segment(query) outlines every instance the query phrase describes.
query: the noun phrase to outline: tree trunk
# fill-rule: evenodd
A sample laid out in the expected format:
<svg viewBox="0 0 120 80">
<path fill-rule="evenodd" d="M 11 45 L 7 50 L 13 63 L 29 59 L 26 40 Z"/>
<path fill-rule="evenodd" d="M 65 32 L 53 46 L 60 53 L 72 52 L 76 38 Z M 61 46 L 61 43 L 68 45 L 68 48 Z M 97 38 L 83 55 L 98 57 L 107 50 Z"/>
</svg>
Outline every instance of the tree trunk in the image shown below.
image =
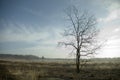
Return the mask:
<svg viewBox="0 0 120 80">
<path fill-rule="evenodd" d="M 79 69 L 80 63 L 80 54 L 78 50 L 77 49 L 76 60 L 76 72 L 79 73 L 80 73 L 80 67 Z"/>
</svg>

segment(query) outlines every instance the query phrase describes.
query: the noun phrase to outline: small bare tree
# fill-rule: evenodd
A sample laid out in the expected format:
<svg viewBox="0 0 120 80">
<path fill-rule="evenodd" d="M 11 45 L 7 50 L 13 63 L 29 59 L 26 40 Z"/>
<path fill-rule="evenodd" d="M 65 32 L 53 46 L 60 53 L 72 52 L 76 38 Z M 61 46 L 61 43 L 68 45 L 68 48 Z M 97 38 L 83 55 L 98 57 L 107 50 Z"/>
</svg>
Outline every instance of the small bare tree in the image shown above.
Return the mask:
<svg viewBox="0 0 120 80">
<path fill-rule="evenodd" d="M 69 27 L 64 31 L 64 35 L 66 39 L 67 37 L 67 40 L 62 42 L 59 42 L 60 45 L 63 45 L 72 47 L 75 53 L 76 57 L 76 72 L 79 73 L 80 71 L 80 61 L 83 55 L 84 56 L 88 56 L 96 53 L 96 50 L 100 48 L 100 45 L 97 44 L 97 40 L 96 37 L 99 31 L 97 27 L 96 29 L 96 20 L 94 16 L 90 16 L 87 12 L 80 13 L 80 12 L 76 7 L 72 6 L 73 7 L 68 8 L 66 12 L 67 16 L 68 16 L 68 20 L 69 20 L 71 24 L 70 27 Z"/>
</svg>

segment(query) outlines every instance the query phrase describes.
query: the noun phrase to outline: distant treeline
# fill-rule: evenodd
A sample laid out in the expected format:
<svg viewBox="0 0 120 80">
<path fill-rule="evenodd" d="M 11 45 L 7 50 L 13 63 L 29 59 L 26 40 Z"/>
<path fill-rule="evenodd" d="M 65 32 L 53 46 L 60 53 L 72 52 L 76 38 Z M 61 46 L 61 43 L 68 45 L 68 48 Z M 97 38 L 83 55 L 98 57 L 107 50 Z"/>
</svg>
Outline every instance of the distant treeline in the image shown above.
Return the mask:
<svg viewBox="0 0 120 80">
<path fill-rule="evenodd" d="M 20 55 L 8 54 L 0 54 L 0 59 L 23 59 L 28 60 L 41 59 L 39 57 L 32 55 Z"/>
<path fill-rule="evenodd" d="M 0 59 L 9 60 L 29 60 L 27 61 L 31 60 L 35 61 L 33 60 L 37 61 L 41 61 L 41 60 L 45 62 L 73 62 L 74 64 L 75 60 L 74 58 L 70 59 L 71 58 L 67 59 L 69 58 L 46 58 L 43 56 L 39 57 L 34 55 L 22 55 L 8 54 L 0 54 Z M 99 63 L 103 62 L 107 63 L 110 62 L 119 62 L 120 61 L 120 57 L 116 58 L 97 58 L 85 59 L 81 59 L 81 61 L 85 61 L 84 60 L 88 62 L 93 62 L 97 63 L 101 62 Z"/>
</svg>

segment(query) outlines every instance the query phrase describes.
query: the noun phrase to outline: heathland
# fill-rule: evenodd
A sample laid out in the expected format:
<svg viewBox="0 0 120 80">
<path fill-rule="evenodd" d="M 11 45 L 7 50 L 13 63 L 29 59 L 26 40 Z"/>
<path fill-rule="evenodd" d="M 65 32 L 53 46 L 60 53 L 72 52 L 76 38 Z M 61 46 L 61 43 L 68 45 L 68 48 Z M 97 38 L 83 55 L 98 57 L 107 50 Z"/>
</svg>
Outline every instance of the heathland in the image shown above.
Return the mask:
<svg viewBox="0 0 120 80">
<path fill-rule="evenodd" d="M 43 58 L 36 60 L 13 60 L 1 59 L 0 62 L 0 80 L 120 80 L 120 58 L 112 58 L 90 59 L 86 59 L 86 63 L 84 65 L 81 61 L 82 67 L 81 65 L 80 74 L 76 73 L 75 60 L 73 59 L 41 59 Z"/>
</svg>

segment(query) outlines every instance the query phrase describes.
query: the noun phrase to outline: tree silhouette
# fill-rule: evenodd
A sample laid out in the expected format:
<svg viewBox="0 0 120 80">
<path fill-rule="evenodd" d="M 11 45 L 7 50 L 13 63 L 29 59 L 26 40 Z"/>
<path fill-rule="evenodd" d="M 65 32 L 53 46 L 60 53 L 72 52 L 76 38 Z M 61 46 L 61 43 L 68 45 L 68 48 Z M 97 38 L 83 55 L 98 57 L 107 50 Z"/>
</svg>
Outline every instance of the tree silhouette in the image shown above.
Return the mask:
<svg viewBox="0 0 120 80">
<path fill-rule="evenodd" d="M 68 27 L 67 28 L 64 32 L 63 36 L 67 39 L 66 40 L 58 43 L 59 45 L 63 45 L 72 47 L 73 48 L 73 52 L 75 52 L 76 58 L 76 72 L 79 73 L 80 73 L 80 61 L 83 56 L 87 56 L 95 54 L 97 49 L 98 49 L 102 46 L 100 45 L 99 45 L 96 38 L 99 31 L 98 27 L 97 29 L 96 27 L 96 23 L 97 23 L 95 18 L 92 14 L 92 16 L 87 13 L 88 12 L 83 12 L 83 13 L 78 10 L 75 6 L 73 6 L 71 7 L 66 9 L 66 12 L 68 19 L 66 20 L 70 21 L 70 26 Z"/>
</svg>

